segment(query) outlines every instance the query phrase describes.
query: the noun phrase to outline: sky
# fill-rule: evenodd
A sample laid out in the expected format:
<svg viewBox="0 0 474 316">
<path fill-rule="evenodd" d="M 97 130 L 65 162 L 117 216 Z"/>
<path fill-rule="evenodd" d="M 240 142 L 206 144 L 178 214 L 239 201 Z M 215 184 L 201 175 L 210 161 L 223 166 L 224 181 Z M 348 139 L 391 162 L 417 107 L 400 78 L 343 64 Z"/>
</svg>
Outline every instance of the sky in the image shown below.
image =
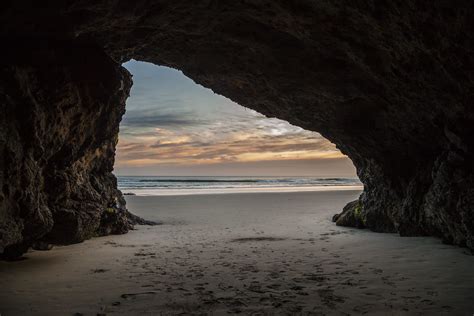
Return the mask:
<svg viewBox="0 0 474 316">
<path fill-rule="evenodd" d="M 317 133 L 303 130 L 284 121 L 273 118 L 268 118 L 252 110 L 243 107 L 194 82 L 178 70 L 133 60 L 122 65 L 132 73 L 134 83 L 126 107 L 126 113 L 121 121 L 114 173 L 120 175 L 206 176 L 310 176 L 333 177 L 355 177 L 355 170 L 350 160 L 339 152 L 334 145 Z"/>
</svg>

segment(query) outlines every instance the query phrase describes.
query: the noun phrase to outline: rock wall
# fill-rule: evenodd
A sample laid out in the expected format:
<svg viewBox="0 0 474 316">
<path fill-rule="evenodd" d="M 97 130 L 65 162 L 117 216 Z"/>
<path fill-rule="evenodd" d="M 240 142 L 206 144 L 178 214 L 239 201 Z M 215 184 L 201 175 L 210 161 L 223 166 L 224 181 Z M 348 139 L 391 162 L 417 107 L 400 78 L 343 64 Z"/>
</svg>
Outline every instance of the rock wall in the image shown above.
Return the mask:
<svg viewBox="0 0 474 316">
<path fill-rule="evenodd" d="M 0 93 L 1 102 L 0 133 L 0 188 L 0 251 L 4 258 L 13 258 L 26 251 L 28 247 L 38 242 L 66 244 L 79 242 L 92 236 L 125 233 L 131 226 L 122 196 L 112 173 L 119 123 L 125 110 L 125 102 L 131 86 L 131 75 L 101 50 L 83 43 L 63 41 L 54 42 L 14 41 L 6 49 L 2 63 Z M 22 51 L 16 50 L 21 45 Z"/>
<path fill-rule="evenodd" d="M 346 209 L 358 224 L 379 232 L 399 232 L 403 235 L 436 235 L 449 242 L 474 248 L 474 162 L 474 112 L 472 105 L 474 94 L 474 34 L 474 4 L 467 0 L 357 1 L 353 0 L 237 1 L 155 1 L 87 0 L 73 3 L 54 1 L 33 8 L 29 1 L 8 2 L 0 16 L 2 42 L 13 40 L 42 43 L 48 47 L 51 40 L 59 51 L 71 46 L 76 54 L 56 54 L 61 62 L 45 69 L 42 55 L 30 56 L 30 77 L 25 78 L 20 66 L 2 67 L 3 106 L 17 114 L 18 104 L 32 104 L 11 120 L 12 114 L 3 118 L 2 131 L 17 131 L 2 138 L 2 147 L 17 151 L 3 159 L 2 229 L 11 232 L 2 236 L 2 245 L 14 245 L 23 240 L 35 240 L 55 222 L 50 238 L 63 240 L 67 224 L 61 221 L 96 218 L 118 193 L 112 176 L 113 152 L 117 129 L 130 80 L 117 63 L 133 58 L 180 69 L 197 82 L 243 105 L 269 116 L 281 118 L 306 129 L 320 132 L 352 159 L 364 184 L 364 192 L 359 201 Z M 71 113 L 90 113 L 76 118 L 83 134 L 53 138 L 44 128 L 61 131 L 74 122 L 72 118 L 62 121 L 58 95 L 68 99 Z M 72 88 L 68 78 L 77 69 L 73 67 L 79 59 L 85 62 L 79 69 L 87 69 L 87 93 Z M 32 190 L 26 191 L 6 174 L 12 164 L 19 167 L 16 179 L 23 177 Z M 53 179 L 35 171 L 40 166 L 50 165 L 65 171 Z M 41 150 L 24 151 L 32 136 L 21 136 L 25 128 L 36 137 L 33 145 L 42 144 Z M 39 208 L 27 203 L 23 207 L 14 195 L 32 191 L 24 200 L 46 206 Z M 78 199 L 71 193 L 60 199 L 52 198 L 63 184 L 67 192 L 81 192 Z M 7 45 L 14 56 L 32 50 L 16 45 Z M 49 75 L 50 70 L 62 74 L 63 82 Z M 107 87 L 93 93 L 97 80 Z M 50 114 L 49 118 L 36 111 L 38 107 Z M 25 214 L 29 214 L 30 225 L 23 224 Z M 95 228 L 84 233 L 78 240 L 89 236 Z M 37 102 L 44 99 L 51 99 L 57 102 Z M 95 69 L 103 69 L 97 79 Z M 92 201 L 93 207 L 86 207 L 88 201 Z M 92 110 L 86 104 L 96 104 Z M 48 155 L 36 154 L 44 150 Z"/>
</svg>

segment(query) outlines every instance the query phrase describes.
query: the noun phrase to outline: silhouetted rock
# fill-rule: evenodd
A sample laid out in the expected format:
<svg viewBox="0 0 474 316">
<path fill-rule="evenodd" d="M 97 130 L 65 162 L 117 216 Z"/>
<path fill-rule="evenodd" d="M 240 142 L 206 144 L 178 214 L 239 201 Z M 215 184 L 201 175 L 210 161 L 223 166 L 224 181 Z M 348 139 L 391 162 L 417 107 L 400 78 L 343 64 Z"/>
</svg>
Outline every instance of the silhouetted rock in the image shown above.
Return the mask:
<svg viewBox="0 0 474 316">
<path fill-rule="evenodd" d="M 0 118 L 0 246 L 5 254 L 22 252 L 37 239 L 55 243 L 78 242 L 95 235 L 126 232 L 130 227 L 129 218 L 112 174 L 118 127 L 131 84 L 130 75 L 119 64 L 132 58 L 180 69 L 193 80 L 245 106 L 309 130 L 318 131 L 352 159 L 365 188 L 359 202 L 364 226 L 378 232 L 398 232 L 403 235 L 436 235 L 449 242 L 474 248 L 474 112 L 471 105 L 474 95 L 474 36 L 474 9 L 471 1 L 346 1 L 258 1 L 254 2 L 188 1 L 103 1 L 57 2 L 55 6 L 32 7 L 30 0 L 4 3 L 0 15 L 2 46 L 0 93 L 2 114 Z M 337 221 L 349 225 L 359 225 L 352 208 Z"/>
<path fill-rule="evenodd" d="M 39 249 L 45 244 L 71 244 L 95 236 L 126 233 L 140 219 L 130 214 L 125 207 L 125 201 L 117 187 L 116 179 L 112 174 L 119 122 L 124 112 L 125 103 L 131 85 L 130 74 L 97 48 L 81 42 L 38 43 L 29 41 L 20 43 L 25 46 L 23 51 L 7 50 L 8 64 L 2 68 L 2 82 L 3 114 L 0 119 L 0 142 L 2 149 L 2 171 L 0 179 L 3 189 L 0 202 L 2 220 L 0 226 L 1 244 L 5 258 L 15 257 L 26 251 L 29 246 Z"/>
<path fill-rule="evenodd" d="M 333 221 L 339 226 L 348 226 L 360 228 L 365 228 L 365 220 L 362 215 L 362 206 L 359 200 L 357 200 L 347 204 L 343 209 L 342 213 L 337 214 L 333 217 Z"/>
<path fill-rule="evenodd" d="M 41 241 L 34 241 L 31 246 L 34 250 L 47 251 L 52 249 L 53 247 L 53 245 L 49 243 Z"/>
</svg>

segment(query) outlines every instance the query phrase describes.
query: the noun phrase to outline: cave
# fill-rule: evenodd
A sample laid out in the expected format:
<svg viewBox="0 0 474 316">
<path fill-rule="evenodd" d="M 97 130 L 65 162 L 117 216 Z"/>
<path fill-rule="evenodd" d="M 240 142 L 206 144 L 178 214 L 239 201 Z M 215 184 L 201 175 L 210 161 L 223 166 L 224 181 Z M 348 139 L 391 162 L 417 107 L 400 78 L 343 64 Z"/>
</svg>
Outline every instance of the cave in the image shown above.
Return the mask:
<svg viewBox="0 0 474 316">
<path fill-rule="evenodd" d="M 465 30 L 474 29 L 474 5 L 469 1 L 448 2 L 440 1 L 216 1 L 180 1 L 97 1 L 33 3 L 29 1 L 7 1 L 0 14 L 2 45 L 0 93 L 2 114 L 0 118 L 0 252 L 3 258 L 17 258 L 30 247 L 40 248 L 45 244 L 72 244 L 96 236 L 125 233 L 136 223 L 150 223 L 129 213 L 112 171 L 119 125 L 132 84 L 131 75 L 120 65 L 132 59 L 178 69 L 196 82 L 246 107 L 323 135 L 353 161 L 365 189 L 358 201 L 349 204 L 336 219 L 338 224 L 366 227 L 377 232 L 398 233 L 403 236 L 436 236 L 449 243 L 474 249 L 474 176 L 473 172 L 474 132 L 472 101 L 474 94 L 474 37 Z"/>
</svg>

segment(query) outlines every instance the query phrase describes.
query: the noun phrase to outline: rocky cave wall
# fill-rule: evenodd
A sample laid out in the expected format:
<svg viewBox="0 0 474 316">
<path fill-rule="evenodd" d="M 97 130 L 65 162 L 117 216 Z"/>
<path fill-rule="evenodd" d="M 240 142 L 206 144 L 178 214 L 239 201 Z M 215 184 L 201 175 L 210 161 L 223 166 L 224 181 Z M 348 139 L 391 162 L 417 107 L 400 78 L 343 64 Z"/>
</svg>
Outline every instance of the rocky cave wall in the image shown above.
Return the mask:
<svg viewBox="0 0 474 316">
<path fill-rule="evenodd" d="M 4 258 L 14 258 L 26 251 L 28 247 L 48 243 L 68 244 L 82 241 L 93 236 L 127 232 L 133 223 L 133 216 L 129 219 L 121 193 L 117 189 L 116 179 L 112 174 L 119 122 L 125 111 L 125 102 L 131 86 L 131 75 L 108 57 L 103 51 L 85 43 L 64 41 L 43 43 L 30 41 L 24 42 L 16 41 L 4 50 L 4 58 L 1 71 L 0 102 L 0 147 L 2 154 L 0 158 L 0 248 Z"/>
<path fill-rule="evenodd" d="M 398 232 L 403 235 L 436 235 L 448 242 L 474 248 L 474 137 L 474 111 L 472 104 L 474 93 L 474 34 L 474 4 L 470 1 L 358 1 L 354 0 L 234 1 L 127 1 L 121 0 L 85 1 L 51 1 L 36 4 L 29 1 L 9 1 L 0 12 L 1 37 L 4 44 L 1 74 L 2 121 L 0 127 L 0 183 L 3 189 L 0 198 L 0 249 L 14 249 L 17 253 L 38 240 L 59 243 L 77 242 L 96 234 L 127 231 L 130 224 L 111 171 L 119 122 L 131 83 L 129 75 L 119 64 L 132 58 L 180 69 L 189 77 L 244 106 L 322 134 L 353 160 L 365 189 L 358 202 L 350 204 L 337 219 L 337 224 L 363 226 L 379 232 Z"/>
</svg>

